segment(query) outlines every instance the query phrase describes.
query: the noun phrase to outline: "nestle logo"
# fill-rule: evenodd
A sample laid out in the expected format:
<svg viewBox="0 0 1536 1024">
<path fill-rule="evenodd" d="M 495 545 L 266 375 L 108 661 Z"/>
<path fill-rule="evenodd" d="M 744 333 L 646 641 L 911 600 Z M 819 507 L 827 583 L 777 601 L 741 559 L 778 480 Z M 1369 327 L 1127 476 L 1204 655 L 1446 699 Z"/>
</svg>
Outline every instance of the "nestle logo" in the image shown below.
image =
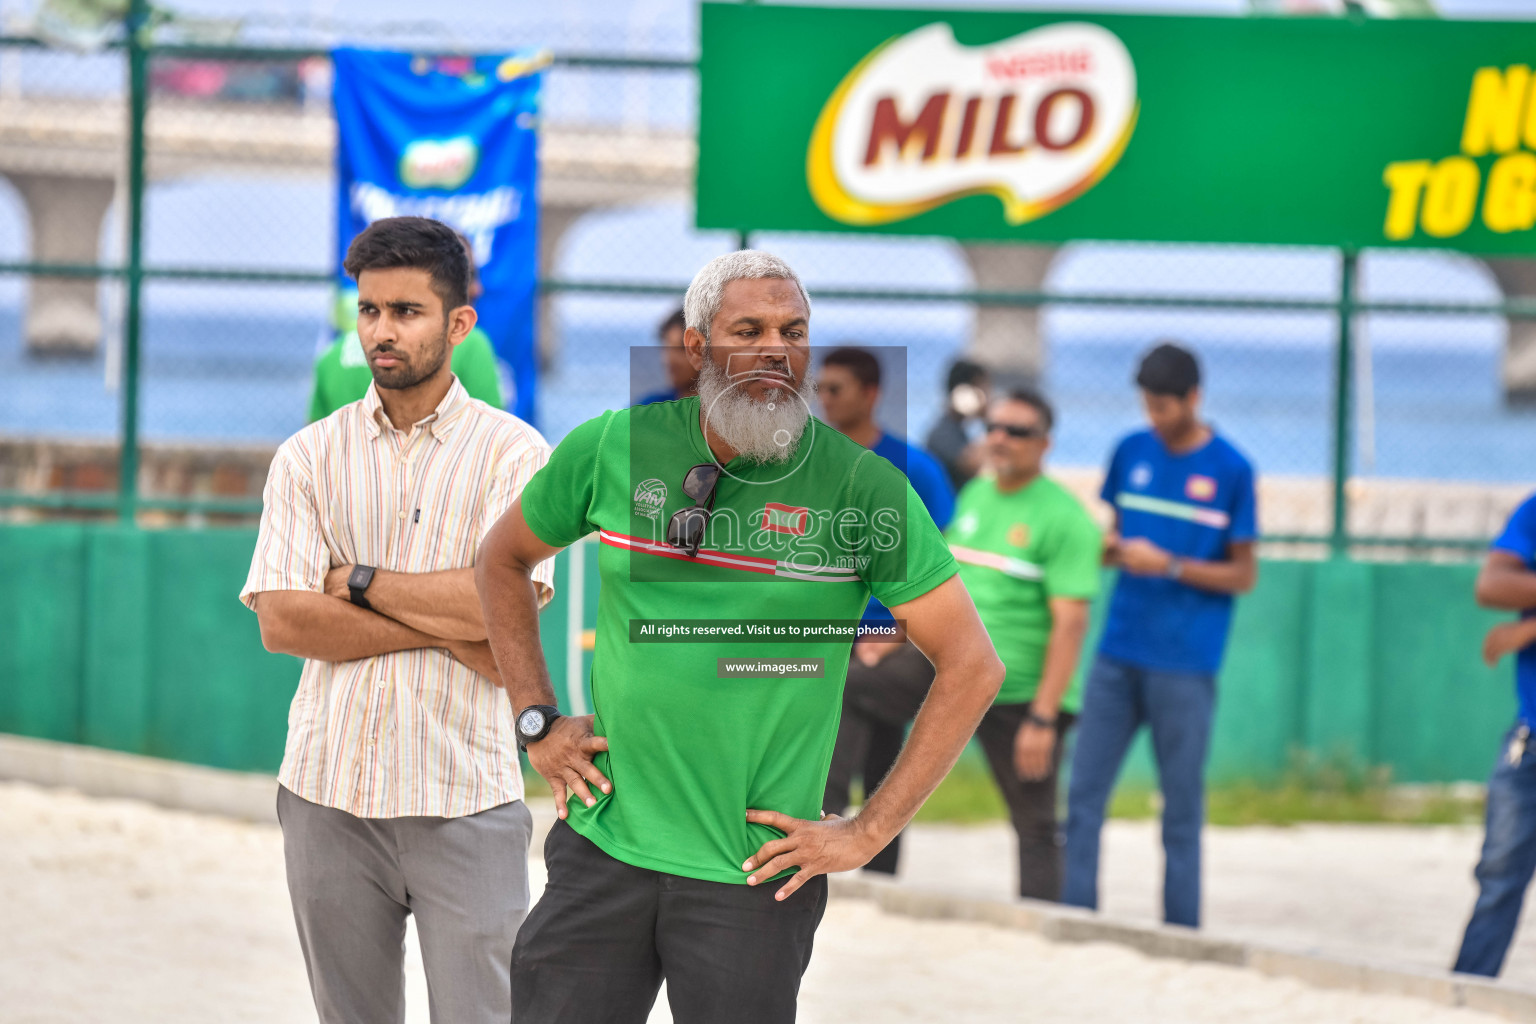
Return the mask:
<svg viewBox="0 0 1536 1024">
<path fill-rule="evenodd" d="M 1051 23 L 991 44 L 961 45 L 948 22 L 935 22 L 885 42 L 856 65 L 828 99 L 813 130 L 807 157 L 807 183 L 813 199 L 825 214 L 845 224 L 865 226 L 897 222 L 961 198 L 987 193 L 1001 200 L 1003 221 L 1014 226 L 1038 219 L 1084 194 L 1111 171 L 1127 146 L 1139 112 L 1135 65 L 1124 43 L 1106 28 L 1086 22 Z"/>
</svg>

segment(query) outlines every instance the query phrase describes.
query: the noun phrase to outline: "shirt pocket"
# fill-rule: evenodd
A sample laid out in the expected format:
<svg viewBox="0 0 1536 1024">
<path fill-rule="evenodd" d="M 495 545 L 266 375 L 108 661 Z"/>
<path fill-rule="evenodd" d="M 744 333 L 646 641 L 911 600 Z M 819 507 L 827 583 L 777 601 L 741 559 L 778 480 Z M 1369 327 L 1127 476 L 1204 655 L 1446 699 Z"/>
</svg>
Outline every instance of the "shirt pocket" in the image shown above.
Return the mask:
<svg viewBox="0 0 1536 1024">
<path fill-rule="evenodd" d="M 413 523 L 412 528 L 420 532 L 416 539 L 425 561 L 424 571 L 439 571 L 472 566 L 478 549 L 479 503 L 448 500 L 439 507 L 421 509 L 419 521 Z"/>
</svg>

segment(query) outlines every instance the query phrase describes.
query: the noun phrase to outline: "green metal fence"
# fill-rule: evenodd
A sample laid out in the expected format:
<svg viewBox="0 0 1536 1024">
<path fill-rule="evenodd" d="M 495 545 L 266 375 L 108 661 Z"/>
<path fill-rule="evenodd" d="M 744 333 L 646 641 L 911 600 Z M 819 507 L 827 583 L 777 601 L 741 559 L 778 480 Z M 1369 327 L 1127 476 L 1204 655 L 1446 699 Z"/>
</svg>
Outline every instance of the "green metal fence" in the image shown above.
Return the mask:
<svg viewBox="0 0 1536 1024">
<path fill-rule="evenodd" d="M 146 229 L 149 146 L 146 125 L 151 108 L 151 66 L 156 60 L 291 61 L 326 57 L 324 50 L 156 42 L 149 33 L 147 3 L 133 0 L 124 43 L 110 52 L 124 64 L 126 80 L 122 259 L 79 262 L 27 259 L 0 261 L 0 276 L 114 282 L 121 290 L 121 413 L 116 493 L 55 488 L 47 491 L 0 489 L 0 507 L 103 512 L 114 509 L 123 522 L 136 522 L 145 511 L 248 516 L 260 507 L 249 497 L 144 495 L 139 490 L 145 301 L 146 287 L 160 283 L 329 286 L 334 278 L 326 269 L 252 264 L 233 257 L 222 265 L 178 265 L 146 258 Z M 1510 322 L 1536 319 L 1536 298 L 1516 297 L 1474 302 L 1371 300 L 1360 295 L 1361 252 L 1339 252 L 1337 278 L 1330 294 L 1294 298 L 1195 293 L 1167 294 L 1128 287 L 1117 290 L 917 288 L 811 284 L 816 302 L 899 309 L 946 305 L 1062 309 L 1265 313 L 1280 316 L 1327 316 L 1334 322 L 1332 379 L 1328 384 L 1327 527 L 1300 531 L 1266 529 L 1265 541 L 1313 544 L 1337 554 L 1356 548 L 1469 550 L 1486 541 L 1486 536 L 1395 535 L 1350 529 L 1353 439 L 1360 362 L 1357 353 L 1361 318 L 1392 316 L 1503 319 Z M 544 296 L 649 297 L 676 299 L 686 289 L 687 279 L 598 278 L 544 274 L 539 285 Z M 597 54 L 555 54 L 554 68 L 641 74 L 691 75 L 696 65 L 691 60 Z M 33 39 L 0 37 L 0 51 L 36 51 L 42 45 Z M 748 246 L 752 236 L 742 231 L 733 242 Z"/>
<path fill-rule="evenodd" d="M 245 575 L 255 532 L 248 530 L 148 530 L 79 523 L 0 528 L 0 620 L 17 624 L 15 643 L 0 645 L 0 692 L 0 731 L 242 770 L 275 771 L 301 662 L 263 650 L 255 616 L 235 600 Z M 1476 569 L 1467 565 L 1385 564 L 1329 561 L 1267 561 L 1256 591 L 1238 604 L 1217 710 L 1210 769 L 1212 782 L 1278 783 L 1301 752 L 1320 761 L 1350 766 L 1389 766 L 1394 783 L 1441 783 L 1485 778 L 1487 756 L 1510 721 L 1514 703 L 1509 664 L 1490 669 L 1478 659 L 1479 640 L 1499 616 L 1463 600 L 1445 602 L 1446 593 L 1469 594 Z M 557 555 L 555 600 L 539 617 L 542 644 L 560 704 L 574 714 L 590 710 L 590 655 L 581 637 L 596 624 L 597 566 L 584 540 Z M 1155 783 L 1150 757 L 1140 744 L 1125 771 L 1132 784 Z M 1096 604 L 1095 631 L 1106 604 Z"/>
</svg>

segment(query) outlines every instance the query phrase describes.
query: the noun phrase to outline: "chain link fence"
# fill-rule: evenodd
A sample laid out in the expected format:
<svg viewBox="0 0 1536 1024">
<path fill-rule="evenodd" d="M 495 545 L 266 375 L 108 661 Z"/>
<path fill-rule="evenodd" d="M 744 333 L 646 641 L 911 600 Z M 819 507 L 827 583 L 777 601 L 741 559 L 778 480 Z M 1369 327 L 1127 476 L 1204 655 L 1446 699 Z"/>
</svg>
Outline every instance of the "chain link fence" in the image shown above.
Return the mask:
<svg viewBox="0 0 1536 1024">
<path fill-rule="evenodd" d="M 313 361 L 331 335 L 335 133 L 324 44 L 290 25 L 246 21 L 238 45 L 177 42 L 144 46 L 140 332 L 132 339 L 132 47 L 70 54 L 18 36 L 0 37 L 0 500 L 9 518 L 125 514 L 143 523 L 243 521 L 255 513 L 270 452 L 306 421 Z M 999 382 L 1034 380 L 1059 407 L 1052 470 L 1088 498 L 1117 437 L 1142 424 L 1132 373 L 1139 354 L 1161 338 L 1190 343 L 1205 362 L 1208 417 L 1260 467 L 1264 535 L 1294 551 L 1324 552 L 1345 542 L 1333 516 L 1340 497 L 1353 550 L 1462 556 L 1490 537 L 1525 490 L 1536 462 L 1536 419 L 1523 403 L 1536 391 L 1536 367 L 1522 362 L 1536 278 L 1520 260 L 1489 264 L 1457 254 L 1087 243 L 1058 248 L 969 246 L 946 240 L 757 232 L 748 241 L 787 257 L 812 291 L 816 343 L 905 347 L 905 430 L 919 441 L 944 410 L 947 366 L 963 354 L 994 366 Z M 553 442 L 591 415 L 630 400 L 630 349 L 651 344 L 698 266 L 744 238 L 691 226 L 697 80 L 686 40 L 658 29 L 644 53 L 594 23 L 560 28 L 543 96 L 540 427 Z M 356 26 L 355 42 L 443 51 L 518 45 L 493 31 L 403 23 Z"/>
</svg>

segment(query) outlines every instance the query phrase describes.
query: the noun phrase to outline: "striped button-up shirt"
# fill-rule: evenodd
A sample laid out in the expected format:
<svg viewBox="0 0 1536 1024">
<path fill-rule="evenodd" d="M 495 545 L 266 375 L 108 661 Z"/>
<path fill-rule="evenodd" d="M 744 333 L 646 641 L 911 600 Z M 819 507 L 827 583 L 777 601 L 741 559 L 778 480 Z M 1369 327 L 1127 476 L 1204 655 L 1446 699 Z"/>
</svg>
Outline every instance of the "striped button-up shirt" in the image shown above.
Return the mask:
<svg viewBox="0 0 1536 1024">
<path fill-rule="evenodd" d="M 439 407 L 407 433 L 393 428 L 372 384 L 365 397 L 297 433 L 279 448 L 269 471 L 257 546 L 241 600 L 253 607 L 256 593 L 281 590 L 323 591 L 326 572 L 337 565 L 362 564 L 402 573 L 423 573 L 471 567 L 485 535 L 548 457 L 549 447 L 539 433 L 516 417 L 471 398 L 456 379 Z M 422 648 L 337 663 L 307 660 L 290 710 L 287 743 L 278 781 L 307 800 L 363 817 L 463 816 L 521 798 L 523 791 L 512 708 L 504 691 L 439 648 Z M 534 570 L 544 601 L 552 594 L 553 560 Z"/>
</svg>

